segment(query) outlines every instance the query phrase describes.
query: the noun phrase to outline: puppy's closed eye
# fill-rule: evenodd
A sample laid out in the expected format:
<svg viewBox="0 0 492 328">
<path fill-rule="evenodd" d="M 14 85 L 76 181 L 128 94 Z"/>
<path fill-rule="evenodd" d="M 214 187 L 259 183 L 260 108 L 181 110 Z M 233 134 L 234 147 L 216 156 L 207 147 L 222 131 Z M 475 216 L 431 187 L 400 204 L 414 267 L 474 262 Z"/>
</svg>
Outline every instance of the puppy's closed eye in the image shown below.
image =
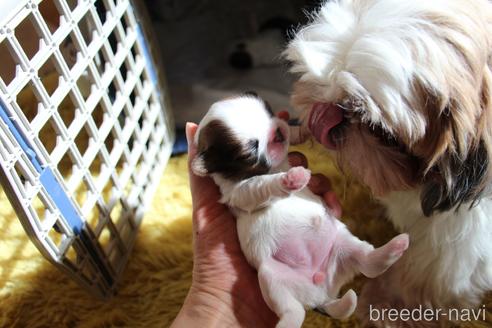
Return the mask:
<svg viewBox="0 0 492 328">
<path fill-rule="evenodd" d="M 258 155 L 259 145 L 259 140 L 257 139 L 253 139 L 249 141 L 248 144 L 249 149 L 256 155 Z"/>
</svg>

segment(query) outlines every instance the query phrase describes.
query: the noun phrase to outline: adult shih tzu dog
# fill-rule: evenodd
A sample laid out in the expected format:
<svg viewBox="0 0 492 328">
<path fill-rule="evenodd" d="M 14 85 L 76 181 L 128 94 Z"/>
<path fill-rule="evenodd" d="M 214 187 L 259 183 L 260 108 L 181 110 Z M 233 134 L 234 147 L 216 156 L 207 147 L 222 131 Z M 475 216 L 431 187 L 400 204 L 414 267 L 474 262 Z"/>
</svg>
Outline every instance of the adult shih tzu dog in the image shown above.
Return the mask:
<svg viewBox="0 0 492 328">
<path fill-rule="evenodd" d="M 491 64 L 492 42 L 492 4 L 485 0 L 341 0 L 326 2 L 312 18 L 311 22 L 297 32 L 284 54 L 292 64 L 292 71 L 300 75 L 292 96 L 293 105 L 304 113 L 304 122 L 316 140 L 336 153 L 340 166 L 359 178 L 387 208 L 387 214 L 397 229 L 410 234 L 410 247 L 399 262 L 376 283 L 367 284 L 364 292 L 367 302 L 373 306 L 409 308 L 420 305 L 437 308 L 465 308 L 478 306 L 486 292 L 492 290 L 492 202 L 490 197 L 492 140 L 492 79 Z"/>
</svg>

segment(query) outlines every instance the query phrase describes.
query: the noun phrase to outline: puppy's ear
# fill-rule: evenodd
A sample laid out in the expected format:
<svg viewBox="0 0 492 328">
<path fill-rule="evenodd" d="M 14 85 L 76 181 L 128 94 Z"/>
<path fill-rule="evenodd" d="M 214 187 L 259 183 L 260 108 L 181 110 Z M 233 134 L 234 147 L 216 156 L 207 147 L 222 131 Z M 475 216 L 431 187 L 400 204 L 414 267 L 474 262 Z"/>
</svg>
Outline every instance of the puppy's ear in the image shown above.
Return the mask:
<svg viewBox="0 0 492 328">
<path fill-rule="evenodd" d="M 209 173 L 206 167 L 204 159 L 204 155 L 205 154 L 201 153 L 196 155 L 191 164 L 191 169 L 194 174 L 201 177 L 205 176 Z"/>
<path fill-rule="evenodd" d="M 438 165 L 430 172 L 428 180 L 424 185 L 421 195 L 421 204 L 424 215 L 430 216 L 436 211 L 446 211 L 459 206 L 464 203 L 471 202 L 470 207 L 477 203 L 485 191 L 488 178 L 489 156 L 483 141 L 475 148 L 471 151 L 466 159 L 462 160 L 456 155 L 445 155 Z"/>
</svg>

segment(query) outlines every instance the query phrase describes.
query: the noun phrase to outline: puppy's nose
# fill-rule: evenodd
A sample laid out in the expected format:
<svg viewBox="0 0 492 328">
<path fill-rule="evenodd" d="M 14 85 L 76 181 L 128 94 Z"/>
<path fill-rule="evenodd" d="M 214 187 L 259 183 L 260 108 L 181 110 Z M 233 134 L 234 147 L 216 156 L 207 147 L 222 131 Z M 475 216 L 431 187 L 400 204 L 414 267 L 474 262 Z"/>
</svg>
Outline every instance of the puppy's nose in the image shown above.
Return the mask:
<svg viewBox="0 0 492 328">
<path fill-rule="evenodd" d="M 336 145 L 330 136 L 330 131 L 342 122 L 344 117 L 343 109 L 336 104 L 332 103 L 315 103 L 312 108 L 309 116 L 308 127 L 315 139 L 329 149 L 335 149 Z"/>
</svg>

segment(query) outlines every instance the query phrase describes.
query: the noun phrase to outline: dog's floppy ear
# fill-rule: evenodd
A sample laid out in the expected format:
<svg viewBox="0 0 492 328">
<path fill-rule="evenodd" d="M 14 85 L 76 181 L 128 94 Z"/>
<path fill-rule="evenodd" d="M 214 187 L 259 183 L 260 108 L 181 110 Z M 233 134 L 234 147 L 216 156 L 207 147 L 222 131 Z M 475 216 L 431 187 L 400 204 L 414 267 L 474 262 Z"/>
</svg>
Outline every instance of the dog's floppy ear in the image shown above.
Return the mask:
<svg viewBox="0 0 492 328">
<path fill-rule="evenodd" d="M 428 105 L 435 108 L 432 115 L 430 107 L 426 109 L 429 120 L 429 138 L 424 140 L 426 152 L 422 152 L 423 157 L 427 159 L 428 166 L 424 173 L 424 184 L 421 195 L 421 204 L 424 215 L 430 216 L 436 211 L 446 211 L 458 207 L 463 204 L 468 203 L 472 206 L 477 203 L 490 188 L 492 169 L 491 151 L 492 147 L 492 131 L 491 127 L 492 103 L 492 73 L 488 64 L 484 69 L 483 79 L 480 88 L 472 88 L 466 83 L 462 83 L 454 88 L 459 91 L 444 102 L 442 98 L 433 100 L 431 96 L 426 97 Z M 443 109 L 436 112 L 436 107 Z"/>
<path fill-rule="evenodd" d="M 194 174 L 198 176 L 205 176 L 209 173 L 206 167 L 204 159 L 204 154 L 202 153 L 198 153 L 192 161 L 191 165 L 191 169 Z"/>
<path fill-rule="evenodd" d="M 424 185 L 421 195 L 421 204 L 424 215 L 430 216 L 436 211 L 446 211 L 460 206 L 461 204 L 471 202 L 471 206 L 478 202 L 486 187 L 486 182 L 488 179 L 489 156 L 483 141 L 481 141 L 478 146 L 472 149 L 465 160 L 460 159 L 456 154 L 445 154 L 438 164 L 428 174 L 428 180 Z"/>
</svg>

